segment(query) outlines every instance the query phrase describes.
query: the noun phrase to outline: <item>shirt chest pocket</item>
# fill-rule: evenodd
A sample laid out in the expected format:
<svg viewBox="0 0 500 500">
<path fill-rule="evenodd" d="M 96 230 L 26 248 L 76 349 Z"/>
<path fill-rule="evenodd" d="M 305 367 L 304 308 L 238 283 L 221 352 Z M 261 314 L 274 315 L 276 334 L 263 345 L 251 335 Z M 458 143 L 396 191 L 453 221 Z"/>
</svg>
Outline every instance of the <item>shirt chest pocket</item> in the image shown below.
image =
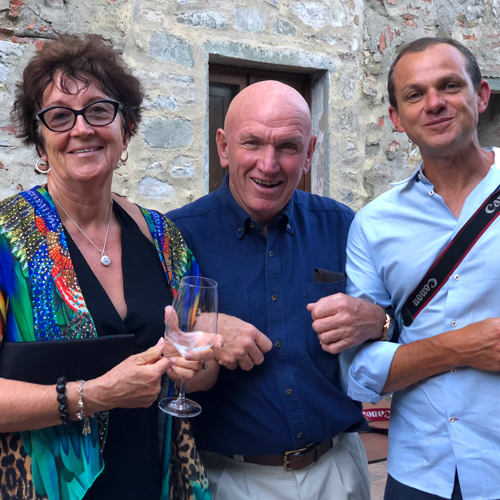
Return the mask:
<svg viewBox="0 0 500 500">
<path fill-rule="evenodd" d="M 344 293 L 345 289 L 345 278 L 344 280 L 330 283 L 318 283 L 312 282 L 303 284 L 303 294 L 307 303 L 314 303 L 323 298 L 338 293 Z M 306 338 L 307 351 L 311 357 L 333 357 L 333 355 L 328 353 L 323 350 L 319 341 L 317 333 L 313 330 L 311 313 L 304 308 L 304 330 Z"/>
<path fill-rule="evenodd" d="M 222 289 L 218 291 L 218 298 L 219 312 L 228 315 L 234 316 L 246 322 L 250 322 L 250 312 L 249 291 L 245 286 L 240 288 Z"/>
</svg>

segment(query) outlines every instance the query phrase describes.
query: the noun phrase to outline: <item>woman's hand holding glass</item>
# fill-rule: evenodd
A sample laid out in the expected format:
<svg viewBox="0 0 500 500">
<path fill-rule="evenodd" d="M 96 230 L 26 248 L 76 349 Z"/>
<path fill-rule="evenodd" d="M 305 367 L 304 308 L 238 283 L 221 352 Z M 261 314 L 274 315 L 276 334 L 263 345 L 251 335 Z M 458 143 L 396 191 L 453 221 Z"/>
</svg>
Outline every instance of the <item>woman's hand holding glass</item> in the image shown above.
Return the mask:
<svg viewBox="0 0 500 500">
<path fill-rule="evenodd" d="M 160 408 L 164 411 L 175 416 L 190 417 L 198 415 L 201 411 L 201 407 L 196 403 L 185 398 L 185 379 L 189 380 L 192 390 L 209 389 L 200 386 L 200 382 L 206 375 L 206 382 L 210 385 L 214 384 L 218 371 L 218 364 L 212 360 L 214 354 L 210 348 L 215 345 L 220 348 L 221 338 L 217 334 L 217 283 L 210 279 L 193 276 L 195 277 L 184 277 L 181 282 L 172 306 L 166 307 L 165 337 L 176 350 L 181 354 L 183 358 L 173 357 L 169 375 L 178 385 L 180 380 L 180 389 L 178 398 L 173 397 L 160 401 Z M 171 350 L 166 347 L 164 355 L 171 355 Z M 210 367 L 207 374 L 205 369 Z"/>
<path fill-rule="evenodd" d="M 91 413 L 99 411 L 107 411 L 118 407 L 123 408 L 146 408 L 152 405 L 157 398 L 161 388 L 162 375 L 171 367 L 171 361 L 163 357 L 165 341 L 162 337 L 157 344 L 146 351 L 129 357 L 102 376 L 86 382 L 85 389 L 86 408 Z"/>
<path fill-rule="evenodd" d="M 214 343 L 211 349 L 195 352 L 187 352 L 185 356 L 180 355 L 179 351 L 169 341 L 165 342 L 163 356 L 170 360 L 170 366 L 167 372 L 168 376 L 179 388 L 184 378 L 186 393 L 208 390 L 213 386 L 216 381 L 220 366 L 215 359 L 213 349 L 219 349 L 222 345 L 222 339 L 221 335 L 217 335 Z M 166 308 L 166 318 L 170 311 L 171 305 Z"/>
</svg>

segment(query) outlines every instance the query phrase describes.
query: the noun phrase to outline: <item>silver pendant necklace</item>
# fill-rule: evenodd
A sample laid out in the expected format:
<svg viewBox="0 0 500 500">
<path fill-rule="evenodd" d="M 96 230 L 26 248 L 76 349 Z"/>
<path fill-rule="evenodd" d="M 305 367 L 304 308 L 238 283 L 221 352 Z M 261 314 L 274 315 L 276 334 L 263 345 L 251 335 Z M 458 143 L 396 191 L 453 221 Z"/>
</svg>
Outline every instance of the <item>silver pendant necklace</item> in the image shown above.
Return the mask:
<svg viewBox="0 0 500 500">
<path fill-rule="evenodd" d="M 110 265 L 111 261 L 109 257 L 105 254 L 106 243 L 107 242 L 110 225 L 112 211 L 113 201 L 111 201 L 110 211 L 109 216 L 105 239 L 102 251 L 86 234 L 78 225 L 59 202 L 52 196 L 52 198 L 63 211 L 76 227 L 94 247 L 98 250 L 101 255 L 101 263 L 106 267 Z"/>
</svg>

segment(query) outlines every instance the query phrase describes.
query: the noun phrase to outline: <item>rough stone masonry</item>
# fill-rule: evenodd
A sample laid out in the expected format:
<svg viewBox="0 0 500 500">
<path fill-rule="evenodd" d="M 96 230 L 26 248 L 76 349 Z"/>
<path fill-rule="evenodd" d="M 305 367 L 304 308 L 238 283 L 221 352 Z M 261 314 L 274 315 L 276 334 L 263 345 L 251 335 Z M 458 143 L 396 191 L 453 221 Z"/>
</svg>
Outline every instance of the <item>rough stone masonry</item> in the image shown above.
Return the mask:
<svg viewBox="0 0 500 500">
<path fill-rule="evenodd" d="M 403 44 L 421 36 L 450 36 L 468 46 L 478 58 L 483 73 L 495 91 L 500 91 L 500 0 L 252 0 L 0 0 L 0 199 L 45 181 L 32 170 L 37 157 L 34 151 L 23 147 L 17 138 L 9 115 L 15 87 L 28 60 L 43 45 L 59 34 L 97 33 L 120 52 L 143 83 L 146 91 L 144 119 L 140 132 L 131 142 L 129 163 L 116 171 L 113 189 L 133 201 L 165 212 L 205 194 L 208 184 L 208 68 L 211 60 L 232 65 L 237 58 L 239 65 L 311 73 L 313 125 L 319 139 L 312 175 L 312 192 L 334 197 L 358 209 L 389 187 L 390 182 L 408 177 L 419 159 L 418 149 L 404 136 L 395 132 L 387 113 L 386 79 L 390 63 Z M 498 141 L 498 101 L 496 97 L 480 125 L 481 139 L 488 146 Z"/>
</svg>

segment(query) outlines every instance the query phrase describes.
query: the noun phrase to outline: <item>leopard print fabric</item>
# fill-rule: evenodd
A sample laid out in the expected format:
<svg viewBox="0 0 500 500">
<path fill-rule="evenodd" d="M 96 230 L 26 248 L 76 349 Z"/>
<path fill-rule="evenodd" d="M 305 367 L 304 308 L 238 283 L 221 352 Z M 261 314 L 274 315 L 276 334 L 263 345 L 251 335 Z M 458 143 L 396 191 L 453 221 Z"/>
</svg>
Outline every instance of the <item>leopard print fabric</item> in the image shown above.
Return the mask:
<svg viewBox="0 0 500 500">
<path fill-rule="evenodd" d="M 47 496 L 41 496 L 34 491 L 33 483 L 31 479 L 31 457 L 27 455 L 22 444 L 21 438 L 19 433 L 13 433 L 9 434 L 0 434 L 0 500 L 47 500 Z"/>
<path fill-rule="evenodd" d="M 211 497 L 207 478 L 196 447 L 190 422 L 187 419 L 175 418 L 172 421 L 172 431 L 170 473 L 169 496 L 170 500 L 210 500 Z"/>
</svg>

